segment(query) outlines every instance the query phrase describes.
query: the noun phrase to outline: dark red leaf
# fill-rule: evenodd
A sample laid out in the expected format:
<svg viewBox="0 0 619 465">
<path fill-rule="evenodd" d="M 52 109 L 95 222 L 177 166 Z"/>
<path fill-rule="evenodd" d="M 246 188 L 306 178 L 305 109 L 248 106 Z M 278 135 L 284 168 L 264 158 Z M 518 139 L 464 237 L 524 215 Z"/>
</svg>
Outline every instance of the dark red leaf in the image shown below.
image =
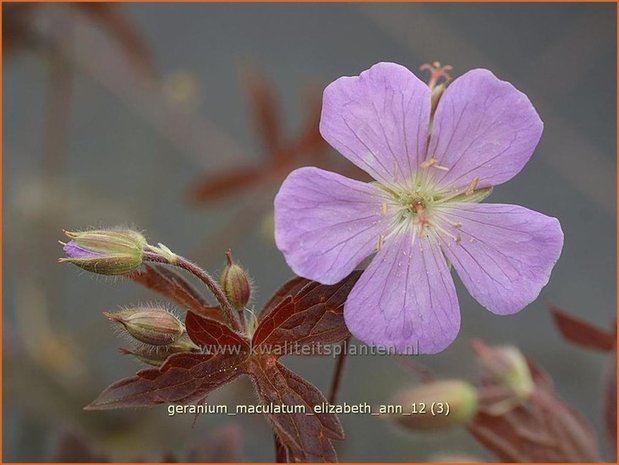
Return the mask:
<svg viewBox="0 0 619 465">
<path fill-rule="evenodd" d="M 280 364 L 276 359 L 288 351 L 284 347 L 321 343 L 330 344 L 341 342 L 350 336 L 343 319 L 343 303 L 362 272 L 356 271 L 337 285 L 327 286 L 301 278 L 296 278 L 287 283 L 272 297 L 259 317 L 258 326 L 251 341 L 219 321 L 192 313 L 187 313 L 185 323 L 187 333 L 193 342 L 205 349 L 202 353 L 184 353 L 171 355 L 160 368 L 143 370 L 133 377 L 122 380 L 108 387 L 87 409 L 106 409 L 192 402 L 202 400 L 213 390 L 231 381 L 241 374 L 248 374 L 253 380 L 261 403 L 267 405 L 290 406 L 304 406 L 304 412 L 271 412 L 266 415 L 278 439 L 278 459 L 294 461 L 335 461 L 337 457 L 331 441 L 343 438 L 343 431 L 337 415 L 313 411 L 316 405 L 325 406 L 329 403 L 318 389 Z M 178 301 L 187 302 L 193 307 L 203 304 L 203 300 L 184 285 L 184 280 L 163 267 L 148 267 L 145 272 L 137 273 L 131 278 Z"/>
<path fill-rule="evenodd" d="M 187 280 L 177 273 L 163 265 L 147 264 L 142 271 L 137 271 L 127 276 L 132 280 L 176 302 L 187 310 L 207 317 L 217 319 L 222 317 L 218 308 L 210 306 L 208 302 Z"/>
<path fill-rule="evenodd" d="M 275 450 L 275 463 L 290 463 L 292 456 L 291 451 L 282 443 L 277 434 L 273 433 L 274 442 Z"/>
<path fill-rule="evenodd" d="M 217 350 L 217 348 L 235 346 L 239 348 L 239 352 L 249 352 L 249 340 L 232 330 L 227 326 L 222 323 L 211 319 L 198 316 L 191 313 L 187 313 L 185 322 L 187 333 L 193 342 L 206 349 Z"/>
<path fill-rule="evenodd" d="M 590 349 L 607 352 L 611 350 L 615 347 L 615 336 L 612 332 L 601 329 L 581 319 L 568 314 L 554 305 L 549 306 L 554 321 L 562 336 L 568 341 L 574 344 Z"/>
<path fill-rule="evenodd" d="M 243 363 L 247 357 L 246 352 L 236 355 L 179 353 L 171 356 L 159 369 L 148 369 L 139 371 L 134 377 L 126 378 L 111 385 L 103 391 L 95 401 L 84 408 L 88 410 L 97 410 L 132 407 L 142 407 L 163 404 L 188 403 L 205 398 L 210 392 L 231 381 L 243 372 Z"/>
<path fill-rule="evenodd" d="M 261 346 L 270 347 L 274 354 L 292 353 L 295 349 L 303 345 L 322 344 L 331 344 L 343 341 L 350 335 L 343 318 L 343 307 L 349 293 L 361 274 L 360 270 L 354 272 L 338 284 L 328 286 L 301 278 L 295 278 L 287 283 L 269 300 L 259 318 L 259 324 L 254 334 L 252 342 L 254 346 Z"/>
<path fill-rule="evenodd" d="M 282 300 L 295 295 L 305 286 L 312 281 L 299 277 L 295 277 L 282 285 L 271 297 L 264 306 L 259 316 L 261 320 L 278 305 Z"/>
<path fill-rule="evenodd" d="M 327 400 L 316 387 L 293 373 L 278 362 L 275 357 L 268 357 L 255 358 L 248 371 L 254 380 L 260 403 L 266 405 L 304 406 L 306 412 L 288 413 L 271 413 L 266 415 L 280 441 L 287 449 L 294 461 L 313 462 L 334 462 L 337 458 L 331 439 L 343 439 L 344 435 L 339 420 L 335 414 L 321 413 L 313 414 L 315 405 L 327 405 Z"/>
</svg>

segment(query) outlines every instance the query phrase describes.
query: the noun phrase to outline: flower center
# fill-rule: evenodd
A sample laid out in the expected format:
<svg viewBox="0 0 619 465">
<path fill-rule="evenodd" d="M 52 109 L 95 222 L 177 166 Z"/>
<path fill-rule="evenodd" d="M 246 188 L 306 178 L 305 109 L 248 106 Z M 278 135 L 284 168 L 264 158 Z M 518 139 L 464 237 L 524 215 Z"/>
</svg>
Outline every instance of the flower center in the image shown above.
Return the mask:
<svg viewBox="0 0 619 465">
<path fill-rule="evenodd" d="M 443 214 L 451 205 L 461 203 L 476 203 L 481 201 L 489 195 L 493 188 L 489 187 L 478 189 L 479 177 L 474 177 L 469 184 L 460 187 L 456 190 L 441 189 L 423 170 L 419 170 L 410 182 L 396 186 L 386 186 L 375 183 L 389 195 L 392 201 L 383 203 L 380 214 L 386 215 L 389 210 L 393 213 L 388 233 L 379 235 L 376 250 L 381 250 L 384 242 L 392 234 L 406 230 L 412 233 L 413 241 L 435 235 L 452 239 L 459 245 L 461 241 L 461 236 L 459 231 L 462 226 L 459 222 L 450 221 Z M 435 160 L 427 166 L 435 166 L 442 169 Z"/>
<path fill-rule="evenodd" d="M 409 206 L 409 208 L 413 214 L 422 214 L 425 210 L 426 206 L 425 201 L 423 198 L 414 198 Z"/>
<path fill-rule="evenodd" d="M 437 215 L 440 215 L 441 206 L 446 196 L 440 192 L 429 189 L 422 190 L 419 188 L 412 190 L 405 190 L 395 193 L 393 197 L 397 206 L 397 214 L 393 217 L 392 232 L 395 233 L 406 230 L 412 233 L 412 241 L 424 239 L 432 234 L 431 230 L 436 230 L 436 234 L 444 230 Z M 384 238 L 380 239 L 377 249 L 380 250 Z"/>
<path fill-rule="evenodd" d="M 401 192 L 397 197 L 397 203 L 400 205 L 399 214 L 396 218 L 399 224 L 411 223 L 422 228 L 430 224 L 430 220 L 432 211 L 432 206 L 435 200 L 434 195 L 427 192 L 416 191 L 414 192 Z"/>
<path fill-rule="evenodd" d="M 428 214 L 426 208 L 426 202 L 424 198 L 414 198 L 412 202 L 409 207 L 409 209 L 412 209 L 413 218 L 417 221 L 421 228 L 430 224 Z"/>
</svg>

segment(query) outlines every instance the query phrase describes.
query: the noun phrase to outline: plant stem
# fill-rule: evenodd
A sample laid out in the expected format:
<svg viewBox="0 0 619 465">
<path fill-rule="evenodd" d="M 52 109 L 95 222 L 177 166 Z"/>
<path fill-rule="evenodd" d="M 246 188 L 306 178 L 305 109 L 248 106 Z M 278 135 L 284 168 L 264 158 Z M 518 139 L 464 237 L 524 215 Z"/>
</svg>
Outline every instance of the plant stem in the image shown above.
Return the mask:
<svg viewBox="0 0 619 465">
<path fill-rule="evenodd" d="M 233 307 L 218 284 L 209 273 L 204 270 L 197 265 L 178 255 L 175 255 L 175 260 L 172 262 L 157 253 L 145 251 L 143 254 L 143 260 L 148 261 L 162 263 L 178 267 L 189 272 L 198 278 L 206 285 L 220 305 L 221 310 L 227 322 L 231 325 L 234 330 L 242 331 L 242 328 L 238 313 Z"/>
<path fill-rule="evenodd" d="M 341 382 L 341 380 L 347 352 L 347 346 L 350 339 L 350 335 L 346 340 L 342 342 L 342 350 L 338 356 L 336 363 L 335 369 L 328 400 L 330 404 L 334 404 L 336 401 Z"/>
<path fill-rule="evenodd" d="M 287 452 L 286 447 L 282 444 L 277 435 L 274 432 L 273 434 L 275 453 L 275 463 L 288 463 L 287 456 Z"/>
</svg>

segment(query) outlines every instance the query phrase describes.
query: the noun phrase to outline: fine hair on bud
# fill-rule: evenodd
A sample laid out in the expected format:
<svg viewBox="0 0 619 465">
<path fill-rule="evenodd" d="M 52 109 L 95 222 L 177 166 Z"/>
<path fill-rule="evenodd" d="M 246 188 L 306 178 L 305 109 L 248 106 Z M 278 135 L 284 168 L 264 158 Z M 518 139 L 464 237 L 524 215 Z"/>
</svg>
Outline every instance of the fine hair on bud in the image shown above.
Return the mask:
<svg viewBox="0 0 619 465">
<path fill-rule="evenodd" d="M 171 355 L 179 353 L 195 353 L 200 352 L 200 348 L 193 343 L 186 332 L 184 332 L 174 343 L 167 345 L 157 346 L 134 342 L 132 349 L 120 348 L 119 352 L 124 355 L 131 355 L 141 362 L 154 366 L 161 366 Z"/>
<path fill-rule="evenodd" d="M 236 309 L 241 310 L 249 303 L 252 295 L 252 285 L 246 271 L 239 265 L 235 262 L 232 256 L 231 250 L 226 251 L 226 258 L 227 262 L 220 276 L 220 284 L 223 291 L 229 301 Z"/>
<path fill-rule="evenodd" d="M 118 324 L 129 335 L 136 340 L 142 343 L 154 346 L 163 346 L 172 344 L 180 338 L 184 331 L 184 325 L 177 317 L 165 308 L 157 306 L 140 306 L 142 307 L 126 308 L 118 312 L 112 313 L 107 312 L 103 314 L 111 321 Z"/>
<path fill-rule="evenodd" d="M 109 229 L 91 230 L 77 232 L 65 231 L 65 235 L 69 238 L 69 242 L 61 242 L 66 256 L 58 261 L 71 263 L 87 271 L 98 274 L 115 276 L 128 274 L 138 269 L 142 263 L 143 253 L 147 243 L 142 233 L 132 229 L 110 228 Z"/>
</svg>

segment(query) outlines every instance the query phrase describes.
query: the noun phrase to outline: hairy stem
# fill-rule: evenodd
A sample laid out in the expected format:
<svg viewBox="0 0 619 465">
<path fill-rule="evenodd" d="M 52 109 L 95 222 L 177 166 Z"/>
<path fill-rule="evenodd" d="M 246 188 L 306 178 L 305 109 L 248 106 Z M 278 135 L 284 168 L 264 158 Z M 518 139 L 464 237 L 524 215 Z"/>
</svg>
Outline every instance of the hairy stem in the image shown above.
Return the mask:
<svg viewBox="0 0 619 465">
<path fill-rule="evenodd" d="M 203 282 L 212 293 L 219 304 L 222 312 L 227 323 L 235 330 L 242 331 L 242 328 L 238 313 L 230 303 L 217 282 L 210 274 L 197 265 L 188 260 L 183 257 L 176 255 L 173 262 L 155 252 L 149 252 L 147 251 L 143 253 L 143 260 L 148 261 L 162 263 L 178 267 L 187 271 L 195 276 Z"/>
</svg>

